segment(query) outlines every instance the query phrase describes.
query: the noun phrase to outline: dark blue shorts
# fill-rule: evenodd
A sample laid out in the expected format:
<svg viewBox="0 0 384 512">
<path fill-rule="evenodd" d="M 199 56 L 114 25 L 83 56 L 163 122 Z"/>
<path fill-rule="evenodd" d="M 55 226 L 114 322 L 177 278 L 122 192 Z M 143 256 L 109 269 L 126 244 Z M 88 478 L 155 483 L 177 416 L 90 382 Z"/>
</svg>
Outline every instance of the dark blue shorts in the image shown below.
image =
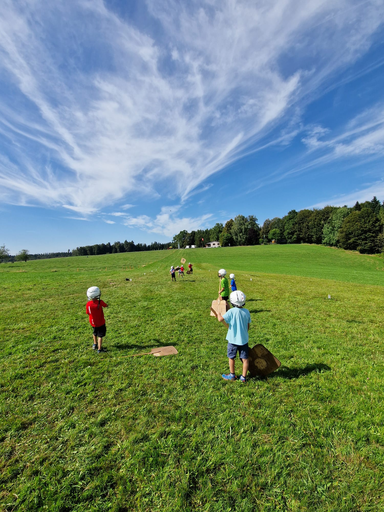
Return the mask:
<svg viewBox="0 0 384 512">
<path fill-rule="evenodd" d="M 96 337 L 101 338 L 105 337 L 106 333 L 106 326 L 105 324 L 103 325 L 98 327 L 94 327 L 93 329 L 93 333 Z"/>
<path fill-rule="evenodd" d="M 235 359 L 236 357 L 237 352 L 239 352 L 239 355 L 240 359 L 248 359 L 249 348 L 248 343 L 244 345 L 235 345 L 228 342 L 227 349 L 227 357 L 230 359 Z"/>
</svg>

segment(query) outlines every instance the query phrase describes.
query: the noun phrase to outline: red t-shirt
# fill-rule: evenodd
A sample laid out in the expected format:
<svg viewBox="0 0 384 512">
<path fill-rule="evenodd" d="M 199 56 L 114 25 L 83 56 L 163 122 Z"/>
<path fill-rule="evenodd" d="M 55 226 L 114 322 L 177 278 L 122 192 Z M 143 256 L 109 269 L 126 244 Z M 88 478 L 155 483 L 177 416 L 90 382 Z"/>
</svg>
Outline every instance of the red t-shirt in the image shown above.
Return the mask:
<svg viewBox="0 0 384 512">
<path fill-rule="evenodd" d="M 86 306 L 86 312 L 89 316 L 90 324 L 94 327 L 99 327 L 105 324 L 105 321 L 103 312 L 103 308 L 108 306 L 104 301 L 95 299 L 88 302 Z"/>
</svg>

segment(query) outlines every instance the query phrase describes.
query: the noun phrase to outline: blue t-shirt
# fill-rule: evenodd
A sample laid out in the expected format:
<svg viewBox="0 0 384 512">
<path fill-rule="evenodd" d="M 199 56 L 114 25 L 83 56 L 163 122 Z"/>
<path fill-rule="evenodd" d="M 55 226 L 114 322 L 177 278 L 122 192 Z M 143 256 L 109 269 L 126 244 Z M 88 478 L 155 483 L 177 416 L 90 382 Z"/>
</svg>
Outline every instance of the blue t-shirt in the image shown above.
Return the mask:
<svg viewBox="0 0 384 512">
<path fill-rule="evenodd" d="M 229 325 L 228 330 L 226 338 L 229 343 L 236 345 L 244 345 L 248 343 L 249 336 L 248 335 L 248 326 L 251 322 L 250 312 L 247 309 L 234 307 L 223 315 L 224 320 Z"/>
<path fill-rule="evenodd" d="M 235 279 L 232 279 L 231 282 L 231 289 L 232 291 L 236 291 L 237 289 L 235 281 Z"/>
</svg>

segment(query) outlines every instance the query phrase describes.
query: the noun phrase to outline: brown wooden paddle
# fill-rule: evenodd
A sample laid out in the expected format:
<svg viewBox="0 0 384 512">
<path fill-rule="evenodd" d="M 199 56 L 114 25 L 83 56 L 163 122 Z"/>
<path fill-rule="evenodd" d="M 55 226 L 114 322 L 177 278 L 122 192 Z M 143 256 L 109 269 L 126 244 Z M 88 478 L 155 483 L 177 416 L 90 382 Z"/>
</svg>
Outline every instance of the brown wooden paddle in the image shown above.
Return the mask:
<svg viewBox="0 0 384 512">
<path fill-rule="evenodd" d="M 249 372 L 252 377 L 257 376 L 267 376 L 281 366 L 280 361 L 265 347 L 261 344 L 256 344 L 249 352 L 248 358 L 249 360 Z"/>
<path fill-rule="evenodd" d="M 167 346 L 165 347 L 161 347 L 153 348 L 150 352 L 137 354 L 134 354 L 127 357 L 133 357 L 152 354 L 153 355 L 157 357 L 170 355 L 177 354 L 178 354 L 178 352 L 175 347 L 171 346 Z"/>
<path fill-rule="evenodd" d="M 211 305 L 210 312 L 210 316 L 216 316 L 217 319 L 217 315 L 219 312 L 222 316 L 223 315 L 229 310 L 229 306 L 227 302 L 224 300 L 213 300 Z"/>
</svg>

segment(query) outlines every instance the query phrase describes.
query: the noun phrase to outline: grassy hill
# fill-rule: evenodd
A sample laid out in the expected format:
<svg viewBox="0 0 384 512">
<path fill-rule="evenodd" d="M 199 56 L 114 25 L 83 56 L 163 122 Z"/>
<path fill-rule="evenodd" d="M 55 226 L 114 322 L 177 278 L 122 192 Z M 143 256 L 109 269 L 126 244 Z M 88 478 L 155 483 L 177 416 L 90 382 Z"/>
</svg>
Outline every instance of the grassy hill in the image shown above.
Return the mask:
<svg viewBox="0 0 384 512">
<path fill-rule="evenodd" d="M 0 510 L 99 511 L 323 511 L 384 511 L 383 484 L 384 451 L 383 374 L 383 346 L 384 262 L 380 256 L 366 256 L 323 247 L 300 245 L 166 251 L 69 258 L 0 265 L 2 299 L 0 359 L 2 369 L 0 379 Z M 251 379 L 245 384 L 224 382 L 220 375 L 228 370 L 224 327 L 209 315 L 209 305 L 218 293 L 217 270 L 223 267 L 236 274 L 237 285 L 246 293 L 251 316 L 250 345 L 263 342 L 281 361 L 283 366 L 266 380 Z M 85 313 L 86 289 L 93 285 L 101 286 L 103 299 L 110 305 L 106 312 L 108 354 L 98 354 L 91 350 L 91 330 Z M 184 256 L 194 262 L 194 274 L 172 284 L 167 270 Z M 130 356 L 162 345 L 174 345 L 180 354 L 163 358 Z"/>
</svg>

